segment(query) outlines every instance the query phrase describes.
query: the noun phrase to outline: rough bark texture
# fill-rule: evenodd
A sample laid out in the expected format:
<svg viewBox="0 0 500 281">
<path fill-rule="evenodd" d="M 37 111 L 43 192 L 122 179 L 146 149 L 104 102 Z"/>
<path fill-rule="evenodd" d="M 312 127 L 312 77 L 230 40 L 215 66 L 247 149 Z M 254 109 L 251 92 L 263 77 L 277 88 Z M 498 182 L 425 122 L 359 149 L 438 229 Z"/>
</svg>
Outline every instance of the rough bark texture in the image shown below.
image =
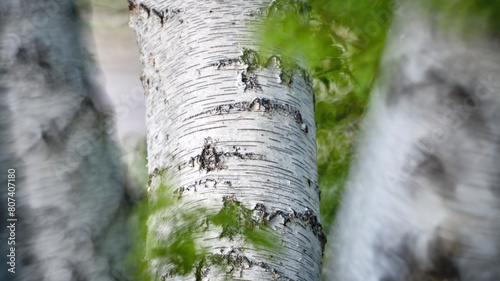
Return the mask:
<svg viewBox="0 0 500 281">
<path fill-rule="evenodd" d="M 94 89 L 86 71 L 86 57 L 81 43 L 79 22 L 73 2 L 68 0 L 38 1 L 2 0 L 0 4 L 0 130 L 2 134 L 0 138 L 0 172 L 2 180 L 2 205 L 0 210 L 3 225 L 7 217 L 7 168 L 16 170 L 16 240 L 16 261 L 15 274 L 7 272 L 6 255 L 8 254 L 6 237 L 10 234 L 2 227 L 1 247 L 2 251 L 0 280 L 121 280 L 120 263 L 127 251 L 128 243 L 127 228 L 124 222 L 128 211 L 120 167 L 116 161 L 117 151 L 108 139 L 105 120 L 93 101 Z"/>
<path fill-rule="evenodd" d="M 284 256 L 274 252 L 274 258 L 241 242 L 219 239 L 220 231 L 209 231 L 203 239 L 210 242 L 214 254 L 224 255 L 233 261 L 233 270 L 226 276 L 213 268 L 204 268 L 199 276 L 187 276 L 185 280 L 223 280 L 228 276 L 236 280 L 320 280 L 321 272 L 322 250 L 325 240 L 321 230 L 319 214 L 319 194 L 317 175 L 313 94 L 310 80 L 301 70 L 285 70 L 279 57 L 270 57 L 266 66 L 261 67 L 256 60 L 257 43 L 252 31 L 253 25 L 258 24 L 266 10 L 267 1 L 137 1 L 131 2 L 131 24 L 137 33 L 142 65 L 142 81 L 146 91 L 147 139 L 151 193 L 158 184 L 155 171 L 167 170 L 174 175 L 176 189 L 187 201 L 186 206 L 203 206 L 213 212 L 219 211 L 226 195 L 241 203 L 247 208 L 269 216 L 269 223 L 278 234 L 285 251 Z M 164 260 L 152 261 L 155 273 L 165 277 L 168 267 Z M 151 226 L 164 235 L 170 231 L 158 217 L 152 219 Z"/>
<path fill-rule="evenodd" d="M 500 232 L 500 171 L 500 58 L 498 38 L 478 32 L 474 37 L 465 37 L 451 27 L 443 29 L 438 16 L 421 10 L 413 3 L 403 5 L 397 13 L 383 66 L 384 76 L 375 92 L 366 131 L 366 140 L 362 143 L 340 212 L 329 253 L 331 259 L 325 271 L 328 280 L 349 281 L 429 280 L 470 280 L 491 281 L 500 279 Z"/>
</svg>

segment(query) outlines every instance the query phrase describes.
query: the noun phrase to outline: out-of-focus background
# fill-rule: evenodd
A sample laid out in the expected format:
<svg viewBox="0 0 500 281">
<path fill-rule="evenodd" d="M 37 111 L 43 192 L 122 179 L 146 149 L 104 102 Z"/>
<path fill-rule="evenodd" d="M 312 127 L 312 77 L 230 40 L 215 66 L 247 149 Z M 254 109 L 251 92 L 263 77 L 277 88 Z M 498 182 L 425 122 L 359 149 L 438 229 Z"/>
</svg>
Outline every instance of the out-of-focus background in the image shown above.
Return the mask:
<svg viewBox="0 0 500 281">
<path fill-rule="evenodd" d="M 145 189 L 147 184 L 146 133 L 145 116 L 144 93 L 140 79 L 140 68 L 139 55 L 135 32 L 129 26 L 129 12 L 127 0 L 83 0 L 77 2 L 80 7 L 81 15 L 87 39 L 87 46 L 94 60 L 93 76 L 99 90 L 105 111 L 111 114 L 113 121 L 112 137 L 117 140 L 121 148 L 122 161 L 128 166 L 127 172 L 130 183 L 139 188 Z"/>
<path fill-rule="evenodd" d="M 144 140 L 146 132 L 145 127 L 143 89 L 139 79 L 140 71 L 139 55 L 134 31 L 128 26 L 129 14 L 127 2 L 120 0 L 91 0 L 89 6 L 85 7 L 83 16 L 88 34 L 90 52 L 95 55 L 97 71 L 97 80 L 107 99 L 107 104 L 114 111 L 116 135 L 122 144 L 135 145 Z"/>
</svg>

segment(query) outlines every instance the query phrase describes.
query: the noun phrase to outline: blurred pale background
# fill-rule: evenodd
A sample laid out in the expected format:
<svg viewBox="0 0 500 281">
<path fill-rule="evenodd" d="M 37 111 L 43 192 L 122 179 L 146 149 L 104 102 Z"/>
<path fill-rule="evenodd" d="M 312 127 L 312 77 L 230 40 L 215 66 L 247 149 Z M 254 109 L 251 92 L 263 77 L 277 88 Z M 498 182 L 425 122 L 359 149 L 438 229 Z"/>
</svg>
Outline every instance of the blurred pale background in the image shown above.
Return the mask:
<svg viewBox="0 0 500 281">
<path fill-rule="evenodd" d="M 90 51 L 94 54 L 98 70 L 97 75 L 98 84 L 105 95 L 106 106 L 113 108 L 116 134 L 121 144 L 135 146 L 145 138 L 145 112 L 142 86 L 140 80 L 140 63 L 135 34 L 128 24 L 129 17 L 127 1 L 123 0 L 92 0 L 92 5 L 88 11 L 83 17 L 90 35 L 89 45 Z"/>
</svg>

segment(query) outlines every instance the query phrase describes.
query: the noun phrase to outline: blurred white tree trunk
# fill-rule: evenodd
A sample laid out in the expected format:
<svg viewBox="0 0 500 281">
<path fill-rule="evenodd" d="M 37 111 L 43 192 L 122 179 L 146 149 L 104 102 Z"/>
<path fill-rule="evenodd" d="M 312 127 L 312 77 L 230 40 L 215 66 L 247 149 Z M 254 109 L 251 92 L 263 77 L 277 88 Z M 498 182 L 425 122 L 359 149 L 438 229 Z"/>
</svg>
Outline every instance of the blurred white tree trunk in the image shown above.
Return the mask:
<svg viewBox="0 0 500 281">
<path fill-rule="evenodd" d="M 325 242 L 321 229 L 319 214 L 319 193 L 317 178 L 314 109 L 311 81 L 302 71 L 287 69 L 278 57 L 271 57 L 265 67 L 258 65 L 256 51 L 258 44 L 252 31 L 266 13 L 267 1 L 199 1 L 164 1 L 131 1 L 131 23 L 137 34 L 142 66 L 142 79 L 146 97 L 148 164 L 152 192 L 156 190 L 162 170 L 174 175 L 176 189 L 187 201 L 186 206 L 202 206 L 213 212 L 220 211 L 225 197 L 237 201 L 268 221 L 278 235 L 285 250 L 283 254 L 275 253 L 273 258 L 237 240 L 219 239 L 220 231 L 209 231 L 203 239 L 211 246 L 211 254 L 229 258 L 233 269 L 226 275 L 204 263 L 201 276 L 187 276 L 184 280 L 223 280 L 228 277 L 239 280 L 321 280 L 322 247 Z M 152 261 L 156 275 L 167 277 L 168 264 L 161 260 Z M 168 232 L 158 216 L 150 223 L 151 229 L 165 236 Z"/>
<path fill-rule="evenodd" d="M 81 38 L 80 25 L 74 3 L 69 0 L 52 1 L 2 0 L 0 4 L 0 122 L 0 173 L 2 180 L 2 202 L 1 206 L 2 224 L 7 220 L 7 169 L 15 169 L 16 173 L 16 224 L 16 257 L 15 274 L 7 271 L 10 266 L 5 262 L 8 246 L 5 238 L 10 235 L 2 226 L 1 280 L 93 280 L 116 280 L 123 279 L 119 268 L 128 246 L 127 230 L 124 221 L 128 208 L 125 198 L 123 175 L 117 161 L 116 149 L 108 138 L 106 119 L 97 109 L 92 99 L 96 91 L 89 78 L 86 61 L 90 59 L 84 51 Z"/>
<path fill-rule="evenodd" d="M 453 25 L 443 25 L 439 14 L 423 9 L 420 1 L 404 2 L 396 13 L 382 68 L 383 75 L 373 94 L 371 107 L 365 132 L 366 138 L 361 144 L 340 211 L 328 251 L 330 258 L 325 270 L 326 280 L 345 281 L 416 280 L 475 280 L 487 281 L 500 280 L 499 212 L 500 146 L 500 66 L 499 39 L 478 28 L 476 34 L 465 35 Z"/>
</svg>

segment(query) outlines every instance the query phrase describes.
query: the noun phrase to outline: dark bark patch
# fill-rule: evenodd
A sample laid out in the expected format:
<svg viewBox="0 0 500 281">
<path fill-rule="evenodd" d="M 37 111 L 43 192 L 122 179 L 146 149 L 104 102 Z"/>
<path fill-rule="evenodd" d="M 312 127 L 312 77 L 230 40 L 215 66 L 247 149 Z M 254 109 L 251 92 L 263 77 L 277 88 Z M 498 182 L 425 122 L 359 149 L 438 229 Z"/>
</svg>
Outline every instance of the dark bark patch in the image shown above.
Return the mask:
<svg viewBox="0 0 500 281">
<path fill-rule="evenodd" d="M 153 8 L 151 8 L 142 3 L 141 2 L 140 7 L 140 8 L 147 12 L 148 16 L 153 15 L 159 18 L 162 28 L 164 24 L 167 20 L 168 20 L 183 12 L 183 10 L 179 9 L 165 9 L 164 11 Z M 136 6 L 133 2 L 129 1 L 129 9 L 132 10 L 136 8 Z M 182 18 L 178 21 L 183 24 L 183 22 Z"/>
<path fill-rule="evenodd" d="M 436 237 L 430 240 L 427 245 L 426 256 L 418 258 L 414 249 L 417 238 L 412 235 L 404 235 L 399 242 L 393 242 L 394 236 L 379 236 L 374 245 L 373 251 L 377 253 L 377 266 L 386 271 L 382 280 L 399 280 L 418 281 L 423 280 L 436 281 L 441 280 L 456 281 L 460 280 L 459 272 L 453 261 L 453 255 L 446 248 L 442 239 L 438 237 L 439 231 L 436 231 Z M 388 239 L 392 240 L 388 244 Z"/>
<path fill-rule="evenodd" d="M 206 140 L 205 144 L 200 155 L 196 156 L 196 160 L 199 165 L 199 170 L 205 170 L 207 173 L 213 171 L 217 169 L 219 170 L 222 169 L 220 153 L 216 150 L 215 145 Z"/>
<path fill-rule="evenodd" d="M 188 164 L 190 167 L 194 167 L 196 162 L 199 166 L 199 170 L 205 170 L 207 173 L 215 170 L 219 170 L 227 168 L 223 164 L 223 159 L 226 158 L 233 157 L 238 158 L 244 160 L 264 160 L 265 156 L 261 154 L 251 153 L 253 152 L 245 153 L 240 152 L 240 148 L 233 146 L 233 151 L 227 152 L 216 148 L 216 143 L 209 138 L 207 138 L 203 147 L 202 151 L 198 156 L 192 157 Z"/>
<path fill-rule="evenodd" d="M 262 221 L 268 223 L 275 218 L 279 217 L 283 220 L 283 224 L 285 227 L 288 223 L 296 221 L 301 221 L 306 227 L 310 227 L 315 236 L 317 237 L 321 245 L 323 253 L 327 240 L 327 239 L 322 230 L 322 226 L 314 212 L 306 207 L 303 213 L 296 212 L 295 210 L 290 210 L 289 212 L 285 212 L 281 210 L 274 210 L 268 213 L 265 206 L 261 203 L 257 203 L 253 210 L 253 216 L 256 221 Z"/>
<path fill-rule="evenodd" d="M 73 281 L 84 281 L 88 280 L 86 276 L 82 273 L 79 267 L 75 264 L 70 264 L 69 267 L 71 271 L 71 274 L 72 276 L 70 280 Z"/>
<path fill-rule="evenodd" d="M 245 91 L 248 90 L 261 90 L 262 92 L 262 89 L 258 82 L 255 74 L 250 72 L 247 73 L 243 71 L 241 80 L 245 85 Z"/>
<path fill-rule="evenodd" d="M 163 26 L 164 22 L 164 13 L 162 10 L 161 12 L 154 9 L 152 9 L 153 13 L 158 17 L 160 18 L 161 26 Z"/>
<path fill-rule="evenodd" d="M 450 175 L 443 162 L 437 154 L 424 150 L 420 147 L 414 150 L 414 152 L 410 153 L 403 167 L 403 170 L 412 176 L 415 181 L 415 187 L 409 192 L 414 196 L 424 188 L 429 189 L 438 194 L 444 198 L 451 198 L 454 196 L 456 189 L 453 175 Z"/>
<path fill-rule="evenodd" d="M 235 63 L 239 61 L 238 59 L 234 60 L 235 59 L 224 59 L 220 60 L 216 63 L 215 63 L 211 65 L 217 67 L 217 69 L 220 69 L 226 66 L 230 66 L 235 64 Z"/>
<path fill-rule="evenodd" d="M 141 8 L 145 11 L 147 12 L 149 18 L 151 11 L 151 9 L 144 4 L 142 2 L 140 5 L 140 9 Z"/>
<path fill-rule="evenodd" d="M 26 48 L 21 47 L 20 49 L 19 47 L 17 54 L 16 52 L 16 57 L 19 62 L 23 63 L 27 63 L 29 61 L 29 57 L 28 52 L 26 49 Z"/>
<path fill-rule="evenodd" d="M 51 123 L 50 121 L 49 127 L 44 129 L 42 132 L 42 140 L 49 146 L 55 148 L 59 148 L 63 144 L 61 135 L 60 135 L 58 131 L 57 126 L 53 120 Z"/>
<path fill-rule="evenodd" d="M 213 178 L 205 178 L 207 179 L 198 180 L 191 184 L 182 186 L 173 193 L 177 194 L 180 198 L 184 194 L 182 193 L 192 191 L 196 192 L 199 188 L 205 188 L 216 189 L 220 186 L 225 186 L 231 188 L 232 186 L 230 181 L 228 181 L 220 182 Z"/>
<path fill-rule="evenodd" d="M 49 69 L 51 68 L 50 57 L 51 54 L 53 50 L 54 49 L 49 46 L 43 41 L 39 39 L 35 39 L 35 45 L 37 56 L 37 64 L 43 69 Z"/>
<path fill-rule="evenodd" d="M 148 186 L 151 186 L 152 179 L 155 177 L 159 176 L 163 176 L 165 174 L 166 170 L 167 169 L 161 169 L 155 168 L 153 172 L 148 175 Z"/>
<path fill-rule="evenodd" d="M 225 254 L 215 254 L 211 255 L 206 259 L 210 262 L 207 265 L 211 264 L 216 265 L 225 265 L 230 268 L 227 268 L 226 272 L 233 273 L 239 273 L 239 277 L 242 278 L 243 276 L 243 271 L 251 268 L 255 266 L 259 267 L 264 269 L 272 275 L 273 280 L 280 281 L 293 281 L 286 276 L 280 271 L 276 269 L 271 267 L 268 263 L 261 261 L 253 260 L 242 254 L 239 249 L 232 249 Z"/>
<path fill-rule="evenodd" d="M 136 8 L 136 4 L 131 0 L 127 0 L 128 2 L 128 7 L 130 11 L 131 11 Z"/>
</svg>

